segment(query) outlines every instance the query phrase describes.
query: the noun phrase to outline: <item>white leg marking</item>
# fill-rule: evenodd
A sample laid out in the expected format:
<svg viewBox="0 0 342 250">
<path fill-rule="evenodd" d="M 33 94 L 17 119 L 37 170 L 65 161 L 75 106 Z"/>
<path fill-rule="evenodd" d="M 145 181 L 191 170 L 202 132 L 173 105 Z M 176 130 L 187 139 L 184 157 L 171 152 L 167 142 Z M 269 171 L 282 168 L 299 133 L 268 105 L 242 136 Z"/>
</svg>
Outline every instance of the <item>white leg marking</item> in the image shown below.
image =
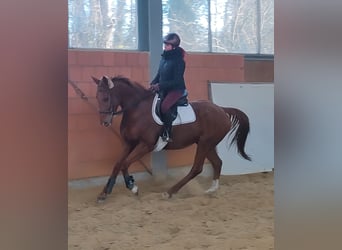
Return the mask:
<svg viewBox="0 0 342 250">
<path fill-rule="evenodd" d="M 138 188 L 135 184 L 134 187 L 130 190 L 135 194 L 138 192 Z"/>
<path fill-rule="evenodd" d="M 211 187 L 207 190 L 206 189 L 206 193 L 211 193 L 216 191 L 219 187 L 219 180 L 217 179 L 215 180 L 213 180 L 212 183 Z"/>
<path fill-rule="evenodd" d="M 163 192 L 162 195 L 162 199 L 169 199 L 170 197 L 170 196 L 167 192 Z"/>
</svg>

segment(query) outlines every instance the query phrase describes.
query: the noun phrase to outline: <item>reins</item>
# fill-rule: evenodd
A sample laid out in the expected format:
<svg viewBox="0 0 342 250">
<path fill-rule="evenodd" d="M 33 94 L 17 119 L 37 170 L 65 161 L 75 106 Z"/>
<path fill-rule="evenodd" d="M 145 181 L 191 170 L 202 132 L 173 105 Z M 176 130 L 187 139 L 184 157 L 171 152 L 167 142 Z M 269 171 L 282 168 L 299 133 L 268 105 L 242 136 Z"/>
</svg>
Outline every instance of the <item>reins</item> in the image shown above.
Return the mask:
<svg viewBox="0 0 342 250">
<path fill-rule="evenodd" d="M 81 99 L 86 100 L 89 105 L 95 110 L 98 111 L 97 106 L 90 102 L 88 98 L 84 93 L 76 84 L 76 83 L 69 79 L 68 78 L 68 83 L 72 86 L 75 92 Z M 127 110 L 129 108 L 131 108 L 131 106 L 116 112 L 111 111 L 102 111 L 111 113 L 113 112 L 113 116 L 116 115 L 121 114 Z M 151 170 L 145 165 L 145 163 L 140 160 L 138 162 L 141 164 L 150 175 L 153 175 Z M 120 134 L 116 131 L 115 131 L 113 127 L 108 127 L 112 133 L 114 133 L 121 141 L 121 137 Z M 149 95 L 147 95 L 142 99 L 138 102 L 133 105 L 137 105 L 140 102 L 145 99 L 153 93 L 149 93 Z"/>
<path fill-rule="evenodd" d="M 149 93 L 145 95 L 145 96 L 134 102 L 130 105 L 118 111 L 99 111 L 100 114 L 109 114 L 113 116 L 121 114 L 132 108 L 137 106 L 138 104 L 154 94 L 153 92 L 149 92 Z"/>
</svg>

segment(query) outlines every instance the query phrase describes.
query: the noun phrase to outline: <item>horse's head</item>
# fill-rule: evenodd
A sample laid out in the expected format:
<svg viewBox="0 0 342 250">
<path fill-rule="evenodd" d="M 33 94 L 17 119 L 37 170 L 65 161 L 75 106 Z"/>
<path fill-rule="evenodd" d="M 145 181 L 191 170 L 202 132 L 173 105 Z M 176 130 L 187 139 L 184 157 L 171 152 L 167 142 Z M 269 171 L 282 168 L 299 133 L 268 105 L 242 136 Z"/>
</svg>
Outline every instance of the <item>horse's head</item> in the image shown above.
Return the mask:
<svg viewBox="0 0 342 250">
<path fill-rule="evenodd" d="M 92 77 L 92 78 L 97 85 L 97 90 L 96 97 L 98 102 L 100 117 L 100 123 L 105 126 L 107 127 L 111 125 L 113 116 L 114 115 L 116 110 L 119 105 L 117 98 L 114 98 L 113 93 L 114 84 L 110 77 L 106 77 L 108 76 L 104 76 L 100 79 L 96 79 L 98 78 Z"/>
</svg>

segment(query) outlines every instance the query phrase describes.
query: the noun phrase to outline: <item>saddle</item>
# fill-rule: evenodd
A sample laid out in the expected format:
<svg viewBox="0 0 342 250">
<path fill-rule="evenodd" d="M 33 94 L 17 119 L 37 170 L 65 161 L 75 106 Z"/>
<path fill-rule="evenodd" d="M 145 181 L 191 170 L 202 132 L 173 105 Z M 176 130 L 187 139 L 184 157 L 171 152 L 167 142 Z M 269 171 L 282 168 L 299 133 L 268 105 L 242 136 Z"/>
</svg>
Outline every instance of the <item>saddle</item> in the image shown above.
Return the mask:
<svg viewBox="0 0 342 250">
<path fill-rule="evenodd" d="M 175 105 L 172 106 L 171 110 L 173 114 L 174 119 L 172 125 L 177 125 L 194 122 L 196 119 L 196 117 L 192 107 L 189 103 L 187 97 L 188 95 L 186 91 L 183 96 L 177 101 Z M 162 97 L 157 94 L 156 94 L 153 101 L 152 108 L 152 115 L 156 123 L 160 125 L 164 125 L 161 119 L 161 105 Z"/>
<path fill-rule="evenodd" d="M 176 119 L 177 115 L 177 107 L 180 106 L 186 106 L 190 103 L 188 103 L 187 94 L 186 90 L 183 95 L 170 109 L 173 119 L 174 120 Z M 161 118 L 161 105 L 163 98 L 159 93 L 156 107 L 156 113 L 159 118 Z"/>
<path fill-rule="evenodd" d="M 189 104 L 187 97 L 187 92 L 185 92 L 185 93 L 176 103 L 171 109 L 173 113 L 173 117 L 175 117 L 172 124 L 173 126 L 182 124 L 191 123 L 196 121 L 196 116 L 191 104 Z M 160 116 L 161 112 L 161 104 L 162 98 L 157 94 L 156 94 L 153 101 L 152 108 L 152 116 L 155 122 L 160 125 L 163 125 L 163 123 Z M 156 152 L 160 151 L 166 146 L 168 142 L 162 140 L 161 136 L 160 135 L 156 143 L 153 151 Z"/>
</svg>

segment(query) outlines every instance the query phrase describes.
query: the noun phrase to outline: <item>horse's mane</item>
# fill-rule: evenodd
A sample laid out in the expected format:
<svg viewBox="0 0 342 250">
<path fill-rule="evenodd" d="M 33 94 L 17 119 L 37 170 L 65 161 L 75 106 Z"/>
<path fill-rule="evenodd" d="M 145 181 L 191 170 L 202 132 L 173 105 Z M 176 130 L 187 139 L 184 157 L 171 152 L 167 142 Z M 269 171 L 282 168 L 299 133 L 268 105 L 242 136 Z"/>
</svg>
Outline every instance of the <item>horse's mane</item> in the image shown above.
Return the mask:
<svg viewBox="0 0 342 250">
<path fill-rule="evenodd" d="M 122 82 L 127 85 L 133 88 L 138 90 L 139 91 L 147 91 L 147 89 L 139 83 L 135 81 L 132 81 L 128 78 L 121 75 L 116 75 L 118 76 L 115 76 L 111 78 L 113 82 Z"/>
</svg>

